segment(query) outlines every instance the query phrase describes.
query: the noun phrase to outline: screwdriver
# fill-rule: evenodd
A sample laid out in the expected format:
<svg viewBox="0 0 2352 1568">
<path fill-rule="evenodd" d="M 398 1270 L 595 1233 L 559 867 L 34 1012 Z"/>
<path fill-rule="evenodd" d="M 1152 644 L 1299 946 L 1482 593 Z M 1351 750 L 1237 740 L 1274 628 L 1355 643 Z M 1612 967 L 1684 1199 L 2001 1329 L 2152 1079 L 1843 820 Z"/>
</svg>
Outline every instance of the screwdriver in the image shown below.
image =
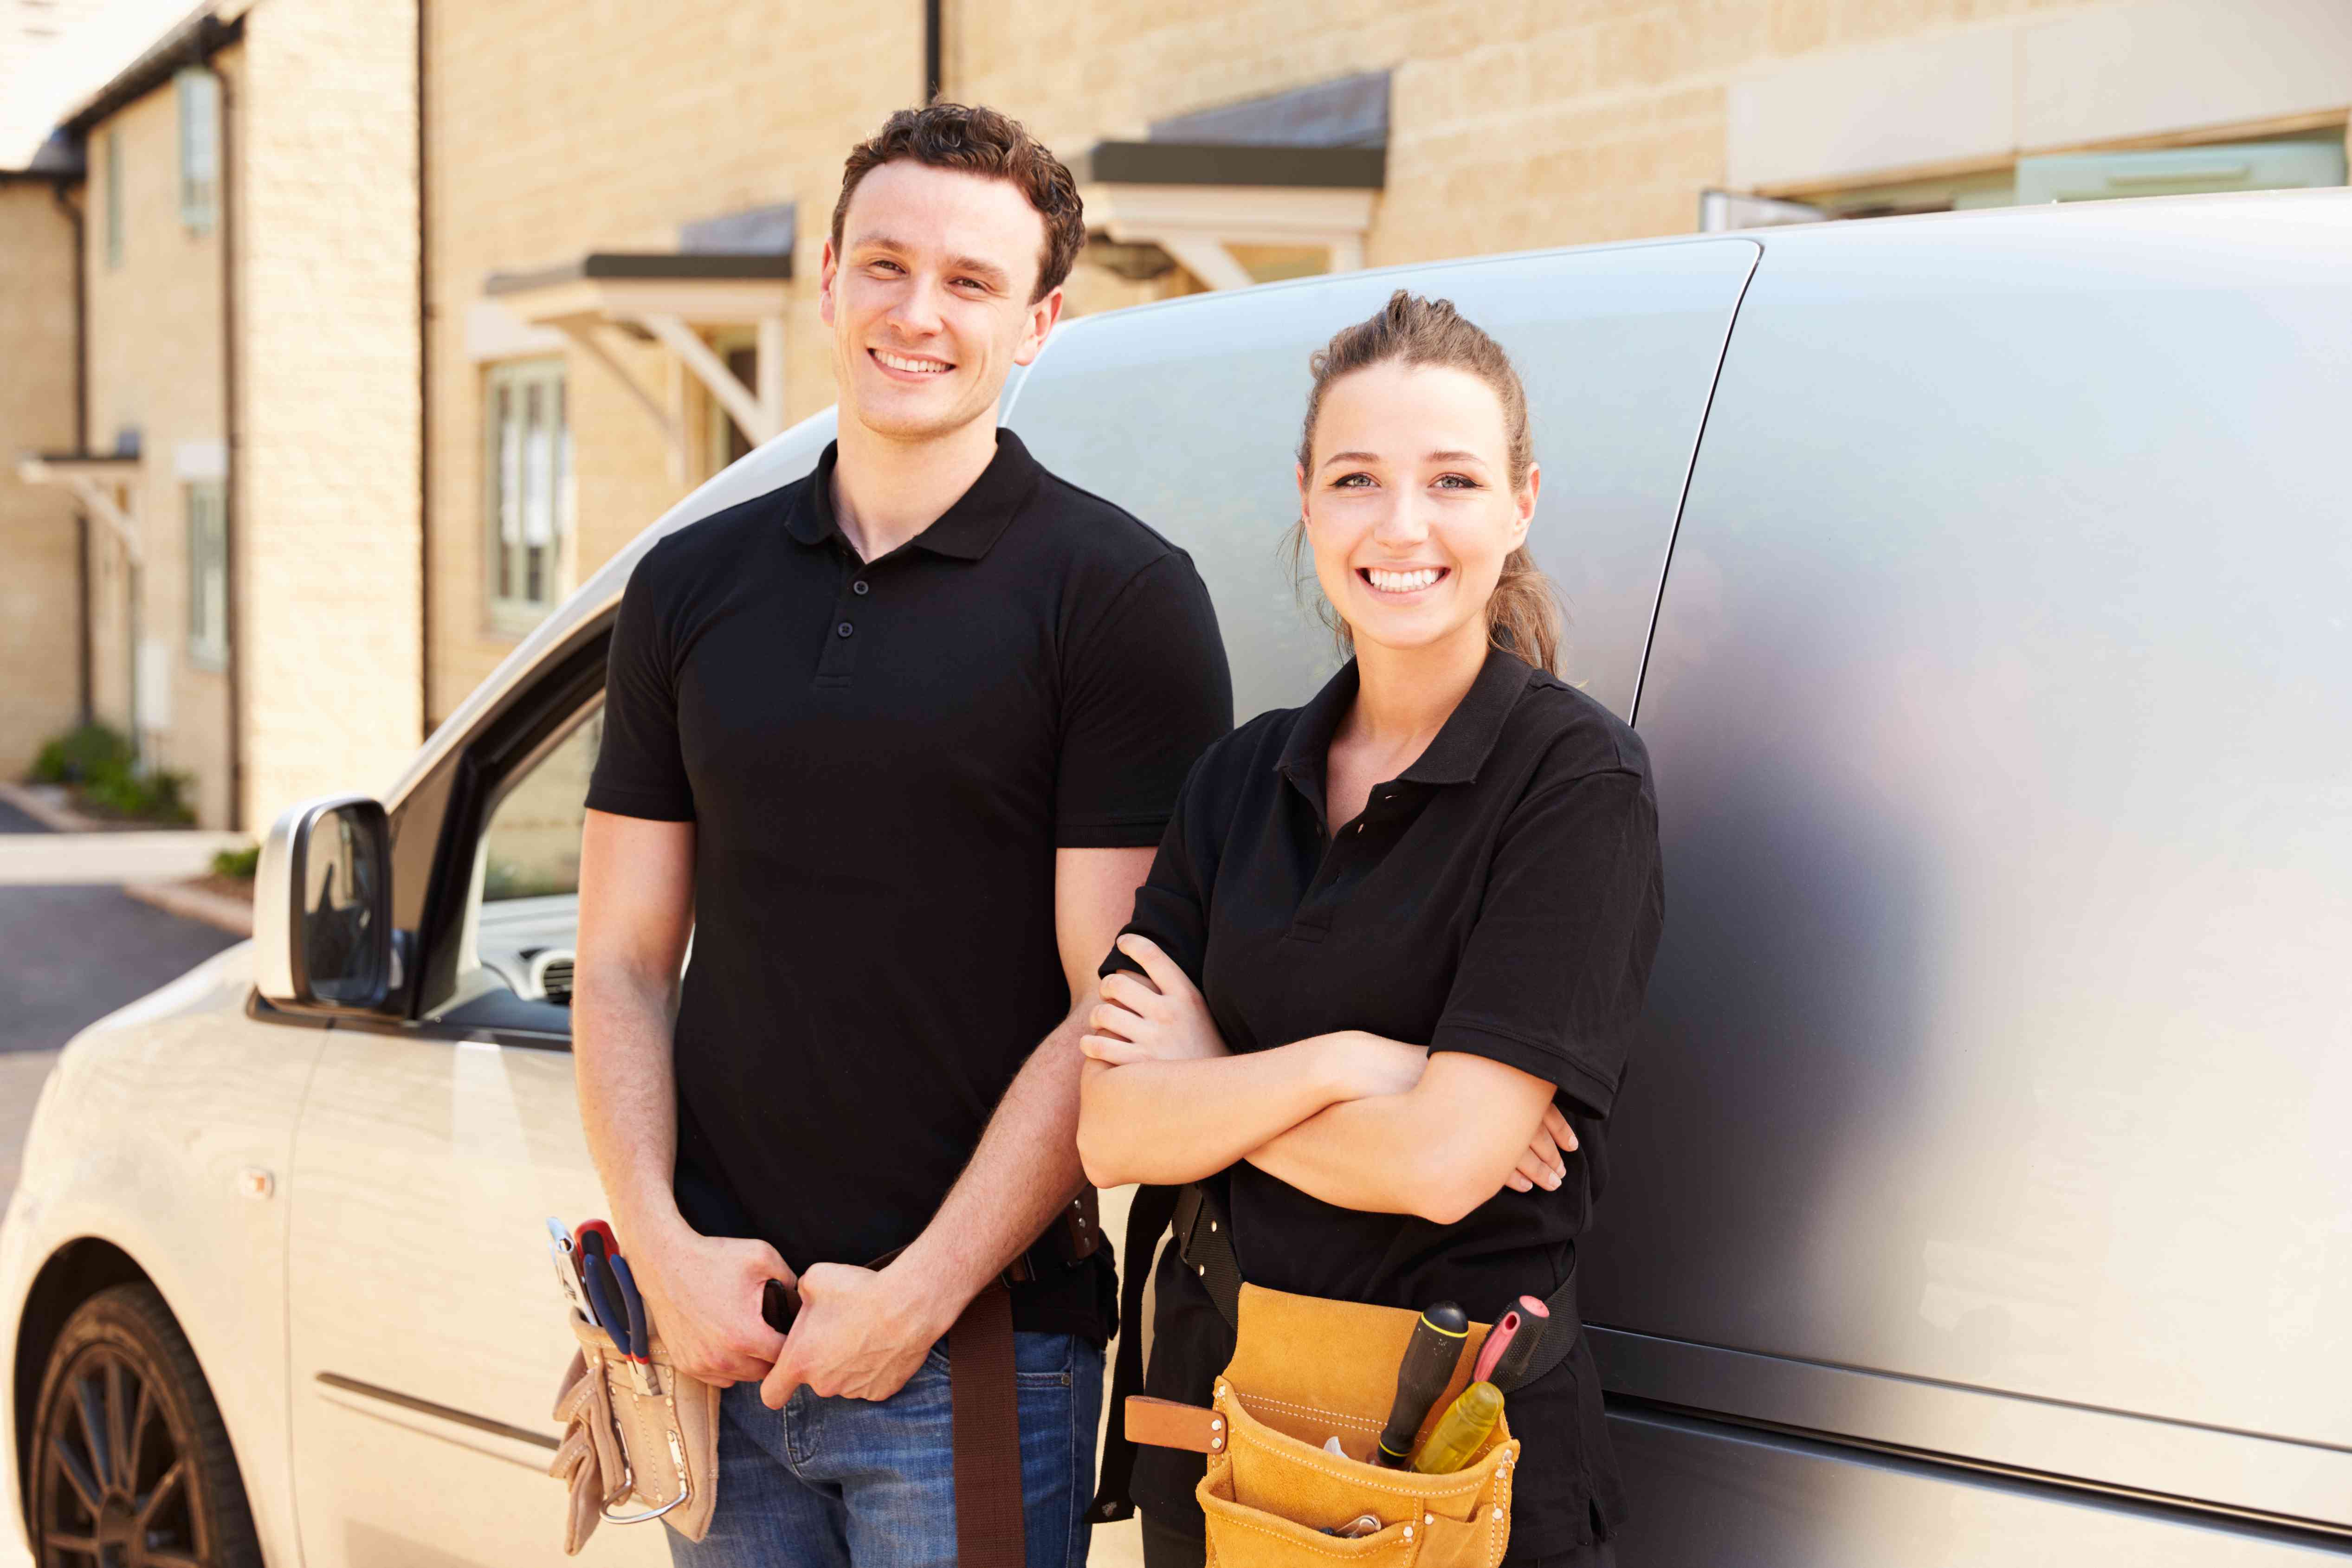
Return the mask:
<svg viewBox="0 0 2352 1568">
<path fill-rule="evenodd" d="M 1394 1400 L 1374 1457 L 1379 1464 L 1394 1469 L 1406 1468 L 1418 1430 L 1437 1396 L 1450 1381 L 1467 1334 L 1468 1319 L 1458 1304 L 1449 1301 L 1433 1304 L 1421 1312 L 1401 1362 Z"/>
<path fill-rule="evenodd" d="M 1412 1463 L 1412 1469 L 1422 1474 L 1450 1474 L 1466 1466 L 1498 1422 L 1504 1407 L 1504 1396 L 1491 1382 L 1473 1382 L 1448 1409 Z"/>
</svg>

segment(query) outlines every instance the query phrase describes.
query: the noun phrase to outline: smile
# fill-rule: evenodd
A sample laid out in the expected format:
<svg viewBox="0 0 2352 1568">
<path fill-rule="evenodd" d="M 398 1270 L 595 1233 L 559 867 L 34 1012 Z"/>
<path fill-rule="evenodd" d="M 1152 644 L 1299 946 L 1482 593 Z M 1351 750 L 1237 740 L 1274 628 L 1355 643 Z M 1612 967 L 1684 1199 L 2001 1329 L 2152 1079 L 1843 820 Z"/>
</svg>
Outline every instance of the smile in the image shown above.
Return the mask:
<svg viewBox="0 0 2352 1568">
<path fill-rule="evenodd" d="M 908 356 L 879 349 L 870 349 L 869 352 L 876 361 L 886 368 L 906 374 L 932 375 L 944 373 L 956 368 L 950 362 L 935 360 Z"/>
<path fill-rule="evenodd" d="M 1431 567 L 1404 570 L 1393 570 L 1373 568 L 1359 569 L 1359 574 L 1375 591 L 1391 594 L 1408 594 L 1431 587 L 1449 574 L 1450 569 Z"/>
</svg>

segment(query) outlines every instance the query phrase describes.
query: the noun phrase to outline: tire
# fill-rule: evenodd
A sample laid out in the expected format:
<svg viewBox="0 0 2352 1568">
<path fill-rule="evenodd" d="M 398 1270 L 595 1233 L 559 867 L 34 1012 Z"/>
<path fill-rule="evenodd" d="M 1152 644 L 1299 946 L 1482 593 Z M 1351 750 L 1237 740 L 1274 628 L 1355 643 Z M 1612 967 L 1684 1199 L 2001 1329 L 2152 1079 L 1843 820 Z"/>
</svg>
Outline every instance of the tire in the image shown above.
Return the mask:
<svg viewBox="0 0 2352 1568">
<path fill-rule="evenodd" d="M 30 1456 L 33 1546 L 39 1568 L 259 1568 L 263 1560 L 234 1453 L 215 1400 L 185 1337 L 157 1291 L 142 1281 L 112 1286 L 84 1302 L 68 1320 L 51 1353 L 36 1407 Z"/>
</svg>

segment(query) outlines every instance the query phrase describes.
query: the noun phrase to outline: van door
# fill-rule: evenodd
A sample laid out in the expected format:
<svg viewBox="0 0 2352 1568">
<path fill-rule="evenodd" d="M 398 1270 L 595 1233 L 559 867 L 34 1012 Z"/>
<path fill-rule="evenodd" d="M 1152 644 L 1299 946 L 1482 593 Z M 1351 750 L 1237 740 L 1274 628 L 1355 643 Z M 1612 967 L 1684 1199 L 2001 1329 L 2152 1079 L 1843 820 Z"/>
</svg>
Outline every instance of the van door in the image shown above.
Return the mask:
<svg viewBox="0 0 2352 1568">
<path fill-rule="evenodd" d="M 573 1346 L 547 1249 L 544 1218 L 601 1216 L 604 1205 L 576 1109 L 568 1011 L 583 803 L 598 742 L 601 695 L 573 675 L 571 707 L 509 764 L 477 768 L 481 802 L 471 831 L 455 810 L 450 831 L 466 839 L 441 869 L 464 901 L 453 918 L 461 956 L 440 1001 L 419 1021 L 330 1030 L 307 1097 L 294 1155 L 289 1274 L 294 1465 L 305 1561 L 314 1568 L 405 1568 L 558 1560 L 567 1500 L 545 1472 L 558 1440 L 549 1406 Z M 582 1562 L 667 1563 L 661 1530 L 600 1530 Z"/>
<path fill-rule="evenodd" d="M 2247 1516 L 2352 1531 L 2352 561 L 2343 478 L 2345 365 L 2352 336 L 2352 201 L 2322 192 L 2031 209 L 1773 233 L 1731 342 L 1678 535 L 1638 715 L 1659 779 L 1670 912 L 1613 1143 L 1614 1183 L 1585 1255 L 1596 1359 L 1640 1449 L 1629 1563 L 1799 1564 L 2253 1562 Z M 2161 1514 L 2115 1497 L 2172 1499 L 2171 1546 L 2140 1539 Z M 2036 1481 L 1997 1497 L 1986 1472 Z"/>
<path fill-rule="evenodd" d="M 1448 298 L 1505 345 L 1525 381 L 1543 490 L 1528 546 L 1568 601 L 1567 675 L 1622 716 L 1629 716 L 1675 517 L 1733 313 L 1759 249 L 1744 238 L 1452 263 L 1412 271 L 1338 275 L 1228 295 L 1198 296 L 1072 322 L 1058 332 L 1015 397 L 1006 421 L 1052 471 L 1124 507 L 1188 551 L 1212 591 L 1229 652 L 1238 717 L 1307 700 L 1339 664 L 1335 644 L 1308 608 L 1315 591 L 1310 567 L 1299 589 L 1283 546 L 1298 507 L 1294 469 L 1312 354 L 1339 328 L 1370 316 L 1398 287 Z"/>
</svg>

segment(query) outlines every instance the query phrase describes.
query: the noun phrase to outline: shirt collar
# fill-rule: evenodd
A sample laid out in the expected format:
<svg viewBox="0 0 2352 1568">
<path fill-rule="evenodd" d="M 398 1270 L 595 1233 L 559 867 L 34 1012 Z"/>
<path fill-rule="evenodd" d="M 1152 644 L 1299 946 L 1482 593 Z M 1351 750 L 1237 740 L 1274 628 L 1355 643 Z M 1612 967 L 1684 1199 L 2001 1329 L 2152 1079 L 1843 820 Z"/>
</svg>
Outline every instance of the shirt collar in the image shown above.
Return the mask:
<svg viewBox="0 0 2352 1568">
<path fill-rule="evenodd" d="M 1028 500 L 1044 471 L 1015 434 L 999 427 L 995 453 L 985 470 L 948 510 L 907 543 L 953 559 L 983 559 Z M 806 487 L 785 518 L 786 530 L 800 543 L 814 546 L 842 536 L 831 500 L 839 444 L 827 444 Z"/>
<path fill-rule="evenodd" d="M 1492 647 L 1473 685 L 1422 755 L 1400 777 L 1400 781 L 1431 785 L 1471 783 L 1493 750 L 1517 700 L 1535 674 L 1530 665 L 1506 650 Z M 1360 691 L 1360 674 L 1352 658 L 1300 712 L 1276 769 L 1323 812 L 1328 751 L 1338 727 Z"/>
</svg>

